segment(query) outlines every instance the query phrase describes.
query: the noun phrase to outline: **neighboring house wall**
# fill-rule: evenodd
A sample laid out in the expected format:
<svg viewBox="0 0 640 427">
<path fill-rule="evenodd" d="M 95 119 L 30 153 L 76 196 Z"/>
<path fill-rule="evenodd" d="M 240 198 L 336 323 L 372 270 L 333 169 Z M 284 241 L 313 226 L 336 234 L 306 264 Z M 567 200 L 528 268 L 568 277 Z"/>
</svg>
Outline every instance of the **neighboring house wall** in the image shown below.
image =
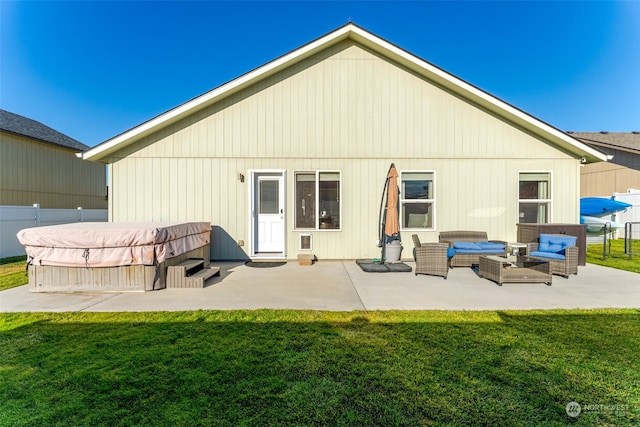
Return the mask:
<svg viewBox="0 0 640 427">
<path fill-rule="evenodd" d="M 571 135 L 614 158 L 605 163 L 588 164 L 581 168 L 581 180 L 580 193 L 581 197 L 589 197 L 610 196 L 615 193 L 626 193 L 628 189 L 640 189 L 640 132 L 595 132 L 589 133 L 575 132 Z"/>
<path fill-rule="evenodd" d="M 610 196 L 616 193 L 625 193 L 629 189 L 636 189 L 640 188 L 640 170 L 634 170 L 612 162 L 602 163 L 586 165 L 581 172 L 581 197 L 593 197 Z"/>
<path fill-rule="evenodd" d="M 298 252 L 298 235 L 310 232 L 294 230 L 294 171 L 339 170 L 342 174 L 342 230 L 313 230 L 313 253 L 322 259 L 361 258 L 380 256 L 376 244 L 381 193 L 390 163 L 394 162 L 399 171 L 435 171 L 435 230 L 401 231 L 409 256 L 410 235 L 417 231 L 423 241 L 437 241 L 439 231 L 460 229 L 485 230 L 491 238 L 515 241 L 518 218 L 518 173 L 524 171 L 551 172 L 551 222 L 578 223 L 579 161 L 548 143 L 357 44 L 349 41 L 337 44 L 301 62 L 118 151 L 109 157 L 110 221 L 209 221 L 220 228 L 212 249 L 213 259 L 238 259 L 246 256 L 247 247 L 237 247 L 237 240 L 249 241 L 249 180 L 239 181 L 239 173 L 247 176 L 250 169 L 286 169 L 287 258 L 295 258 Z"/>
<path fill-rule="evenodd" d="M 86 209 L 103 209 L 107 208 L 106 191 L 106 179 L 104 165 L 84 161 L 76 157 L 77 150 L 39 141 L 23 136 L 0 131 L 0 201 L 0 205 L 30 206 L 37 202 L 43 208 L 71 208 L 82 207 Z"/>
</svg>

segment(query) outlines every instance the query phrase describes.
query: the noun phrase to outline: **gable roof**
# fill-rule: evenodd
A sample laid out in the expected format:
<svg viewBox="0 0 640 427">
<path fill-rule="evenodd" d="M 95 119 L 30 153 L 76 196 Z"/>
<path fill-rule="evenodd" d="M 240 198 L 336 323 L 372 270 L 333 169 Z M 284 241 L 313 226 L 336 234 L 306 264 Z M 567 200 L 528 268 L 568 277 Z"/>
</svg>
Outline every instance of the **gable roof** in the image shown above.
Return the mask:
<svg viewBox="0 0 640 427">
<path fill-rule="evenodd" d="M 79 151 L 83 151 L 89 149 L 90 147 L 39 122 L 10 112 L 5 110 L 0 109 L 0 130 L 17 135 L 28 137 L 42 142 L 49 143 Z"/>
<path fill-rule="evenodd" d="M 626 151 L 631 153 L 640 154 L 640 132 L 568 132 L 574 137 L 591 146 Z"/>
<path fill-rule="evenodd" d="M 350 39 L 405 67 L 448 90 L 524 129 L 549 141 L 577 158 L 583 157 L 588 162 L 606 161 L 606 155 L 546 123 L 501 100 L 457 77 L 350 22 L 339 28 L 270 62 L 158 116 L 104 142 L 83 153 L 83 159 L 105 163 L 110 154 L 152 133 L 161 128 L 176 122 L 245 88 L 344 40 Z"/>
</svg>

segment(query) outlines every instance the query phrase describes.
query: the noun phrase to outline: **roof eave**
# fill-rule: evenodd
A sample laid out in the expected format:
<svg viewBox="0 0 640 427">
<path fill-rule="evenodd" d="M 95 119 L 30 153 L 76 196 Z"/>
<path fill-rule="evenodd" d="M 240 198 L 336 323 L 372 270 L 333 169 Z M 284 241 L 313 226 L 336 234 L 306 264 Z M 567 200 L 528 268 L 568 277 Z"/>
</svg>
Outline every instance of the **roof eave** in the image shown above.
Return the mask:
<svg viewBox="0 0 640 427">
<path fill-rule="evenodd" d="M 640 153 L 640 149 L 629 147 L 607 142 L 603 142 L 581 137 L 579 136 L 575 136 L 573 137 L 590 146 L 602 147 L 618 151 L 626 152 L 638 155 Z"/>
<path fill-rule="evenodd" d="M 51 145 L 58 148 L 66 150 L 71 151 L 77 154 L 82 153 L 82 149 L 65 145 L 55 142 L 36 137 L 13 131 L 5 129 L 0 129 L 0 132 L 2 132 L 15 136 L 37 142 L 43 144 L 47 145 Z"/>
</svg>

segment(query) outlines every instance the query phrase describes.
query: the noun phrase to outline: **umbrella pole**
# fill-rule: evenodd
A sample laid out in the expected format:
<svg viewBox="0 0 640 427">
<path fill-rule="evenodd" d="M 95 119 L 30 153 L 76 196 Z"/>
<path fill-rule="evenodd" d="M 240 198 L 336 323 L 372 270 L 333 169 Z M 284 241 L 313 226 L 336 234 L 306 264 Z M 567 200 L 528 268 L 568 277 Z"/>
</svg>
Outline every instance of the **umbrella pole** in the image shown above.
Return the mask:
<svg viewBox="0 0 640 427">
<path fill-rule="evenodd" d="M 388 190 L 388 184 L 389 180 L 387 177 L 385 184 L 385 186 L 383 190 L 383 194 L 381 199 L 380 218 L 379 222 L 380 226 L 379 235 L 381 247 L 381 256 L 380 263 L 384 264 L 385 260 L 386 252 L 385 254 L 386 245 L 384 232 L 386 221 L 386 215 L 385 196 Z"/>
</svg>

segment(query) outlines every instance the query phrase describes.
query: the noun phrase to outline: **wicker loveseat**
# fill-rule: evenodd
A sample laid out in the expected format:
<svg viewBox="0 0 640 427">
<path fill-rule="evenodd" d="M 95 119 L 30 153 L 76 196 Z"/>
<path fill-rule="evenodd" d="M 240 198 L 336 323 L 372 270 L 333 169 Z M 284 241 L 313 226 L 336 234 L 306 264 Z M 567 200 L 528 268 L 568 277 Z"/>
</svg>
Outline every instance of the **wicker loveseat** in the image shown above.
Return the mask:
<svg viewBox="0 0 640 427">
<path fill-rule="evenodd" d="M 492 255 L 507 256 L 507 242 L 496 240 L 488 240 L 487 233 L 483 231 L 442 231 L 439 236 L 439 242 L 444 243 L 455 250 L 455 255 L 450 259 L 450 267 L 459 267 L 463 266 L 468 267 L 479 264 L 479 259 L 480 255 Z"/>
<path fill-rule="evenodd" d="M 546 260 L 550 263 L 550 269 L 552 274 L 561 275 L 568 279 L 569 275 L 578 273 L 578 254 L 579 250 L 576 245 L 577 237 L 567 235 L 545 234 L 540 234 L 538 243 L 527 243 L 527 252 L 530 257 Z"/>
</svg>

